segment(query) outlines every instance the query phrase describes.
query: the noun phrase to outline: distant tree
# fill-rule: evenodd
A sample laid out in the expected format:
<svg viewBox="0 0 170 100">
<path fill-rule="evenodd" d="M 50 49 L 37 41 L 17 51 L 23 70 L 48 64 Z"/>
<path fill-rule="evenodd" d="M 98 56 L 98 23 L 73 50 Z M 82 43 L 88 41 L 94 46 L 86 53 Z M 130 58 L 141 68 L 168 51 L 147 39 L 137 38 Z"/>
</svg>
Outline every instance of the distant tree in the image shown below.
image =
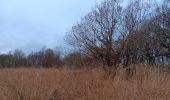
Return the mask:
<svg viewBox="0 0 170 100">
<path fill-rule="evenodd" d="M 42 68 L 43 68 L 44 58 L 44 52 L 46 48 L 44 46 L 40 51 L 36 52 L 32 52 L 32 53 L 28 55 L 28 59 L 30 64 L 31 64 L 31 66 Z"/>
<path fill-rule="evenodd" d="M 59 53 L 54 51 L 55 50 L 50 49 L 46 49 L 44 52 L 44 62 L 43 62 L 45 67 L 52 67 L 56 66 L 57 67 L 61 67 L 62 66 L 62 62 L 60 56 L 60 54 Z"/>
<path fill-rule="evenodd" d="M 32 53 L 28 55 L 28 60 L 31 66 L 34 66 L 42 68 L 45 68 L 56 67 L 54 66 L 58 67 L 62 67 L 62 62 L 60 53 L 59 53 L 56 51 L 52 49 L 50 49 L 42 48 L 40 51 L 36 52 L 32 52 Z"/>
<path fill-rule="evenodd" d="M 14 63 L 14 67 L 23 67 L 27 66 L 27 60 L 25 55 L 21 50 L 17 49 L 16 49 L 13 54 Z"/>
</svg>

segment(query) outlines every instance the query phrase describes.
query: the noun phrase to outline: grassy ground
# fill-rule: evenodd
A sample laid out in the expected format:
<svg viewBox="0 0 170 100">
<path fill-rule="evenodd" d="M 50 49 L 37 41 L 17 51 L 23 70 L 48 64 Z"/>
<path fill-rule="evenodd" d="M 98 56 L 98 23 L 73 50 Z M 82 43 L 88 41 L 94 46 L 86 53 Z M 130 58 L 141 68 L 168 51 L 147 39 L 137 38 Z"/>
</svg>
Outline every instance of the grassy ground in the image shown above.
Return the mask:
<svg viewBox="0 0 170 100">
<path fill-rule="evenodd" d="M 170 100 L 170 77 L 164 74 L 160 74 L 155 70 L 147 70 L 143 68 L 139 68 L 137 71 L 137 76 L 132 79 L 127 80 L 122 77 L 124 77 L 123 70 L 120 71 L 114 79 L 108 78 L 104 71 L 100 69 L 86 70 L 79 70 L 59 69 L 30 69 L 0 69 L 0 100 Z"/>
</svg>

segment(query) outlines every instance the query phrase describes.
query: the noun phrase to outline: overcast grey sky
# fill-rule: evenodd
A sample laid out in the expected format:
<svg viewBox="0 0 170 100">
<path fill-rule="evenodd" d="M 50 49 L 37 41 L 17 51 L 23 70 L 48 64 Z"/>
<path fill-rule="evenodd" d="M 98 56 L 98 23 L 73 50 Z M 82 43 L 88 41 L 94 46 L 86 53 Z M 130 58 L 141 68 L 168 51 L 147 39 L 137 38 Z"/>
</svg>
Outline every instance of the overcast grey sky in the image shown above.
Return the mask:
<svg viewBox="0 0 170 100">
<path fill-rule="evenodd" d="M 20 49 L 26 52 L 34 51 L 40 49 L 42 46 L 46 46 L 52 48 L 58 47 L 62 47 L 64 43 L 63 38 L 64 38 L 64 34 L 70 29 L 73 24 L 80 20 L 81 16 L 82 17 L 90 11 L 93 6 L 94 8 L 95 2 L 96 2 L 102 1 L 100 0 L 0 0 L 0 52 L 2 53 L 7 52 L 11 50 L 18 49 Z"/>
</svg>

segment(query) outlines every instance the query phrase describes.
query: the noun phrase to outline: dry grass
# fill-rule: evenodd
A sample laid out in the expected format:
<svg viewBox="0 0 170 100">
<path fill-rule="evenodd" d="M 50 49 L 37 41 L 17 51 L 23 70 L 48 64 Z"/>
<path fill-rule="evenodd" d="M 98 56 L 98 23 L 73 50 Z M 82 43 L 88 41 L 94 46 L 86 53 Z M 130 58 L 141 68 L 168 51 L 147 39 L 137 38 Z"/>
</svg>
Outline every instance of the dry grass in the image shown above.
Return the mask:
<svg viewBox="0 0 170 100">
<path fill-rule="evenodd" d="M 120 71 L 114 79 L 106 78 L 106 74 L 102 70 L 98 69 L 89 70 L 79 70 L 57 69 L 0 69 L 0 100 L 170 100 L 170 78 L 168 75 L 160 74 L 155 70 L 147 70 L 143 68 L 138 68 L 137 76 L 132 79 L 127 80 L 123 78 L 123 71 Z"/>
</svg>

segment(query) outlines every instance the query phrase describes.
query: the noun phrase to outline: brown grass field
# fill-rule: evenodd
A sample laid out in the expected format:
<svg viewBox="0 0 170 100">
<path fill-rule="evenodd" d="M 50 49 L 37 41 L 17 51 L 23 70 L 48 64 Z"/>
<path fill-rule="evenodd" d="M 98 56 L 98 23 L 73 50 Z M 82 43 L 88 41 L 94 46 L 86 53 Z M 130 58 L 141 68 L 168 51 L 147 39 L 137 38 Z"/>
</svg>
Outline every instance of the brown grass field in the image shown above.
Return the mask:
<svg viewBox="0 0 170 100">
<path fill-rule="evenodd" d="M 107 77 L 103 70 L 99 69 L 88 70 L 82 69 L 77 70 L 63 69 L 37 69 L 33 68 L 27 69 L 0 69 L 0 100 L 170 100 L 170 76 L 167 74 L 159 74 L 159 71 L 140 67 L 137 70 L 137 75 L 134 77 L 128 80 L 124 78 L 123 70 L 120 70 L 116 77 L 113 79 Z"/>
</svg>

